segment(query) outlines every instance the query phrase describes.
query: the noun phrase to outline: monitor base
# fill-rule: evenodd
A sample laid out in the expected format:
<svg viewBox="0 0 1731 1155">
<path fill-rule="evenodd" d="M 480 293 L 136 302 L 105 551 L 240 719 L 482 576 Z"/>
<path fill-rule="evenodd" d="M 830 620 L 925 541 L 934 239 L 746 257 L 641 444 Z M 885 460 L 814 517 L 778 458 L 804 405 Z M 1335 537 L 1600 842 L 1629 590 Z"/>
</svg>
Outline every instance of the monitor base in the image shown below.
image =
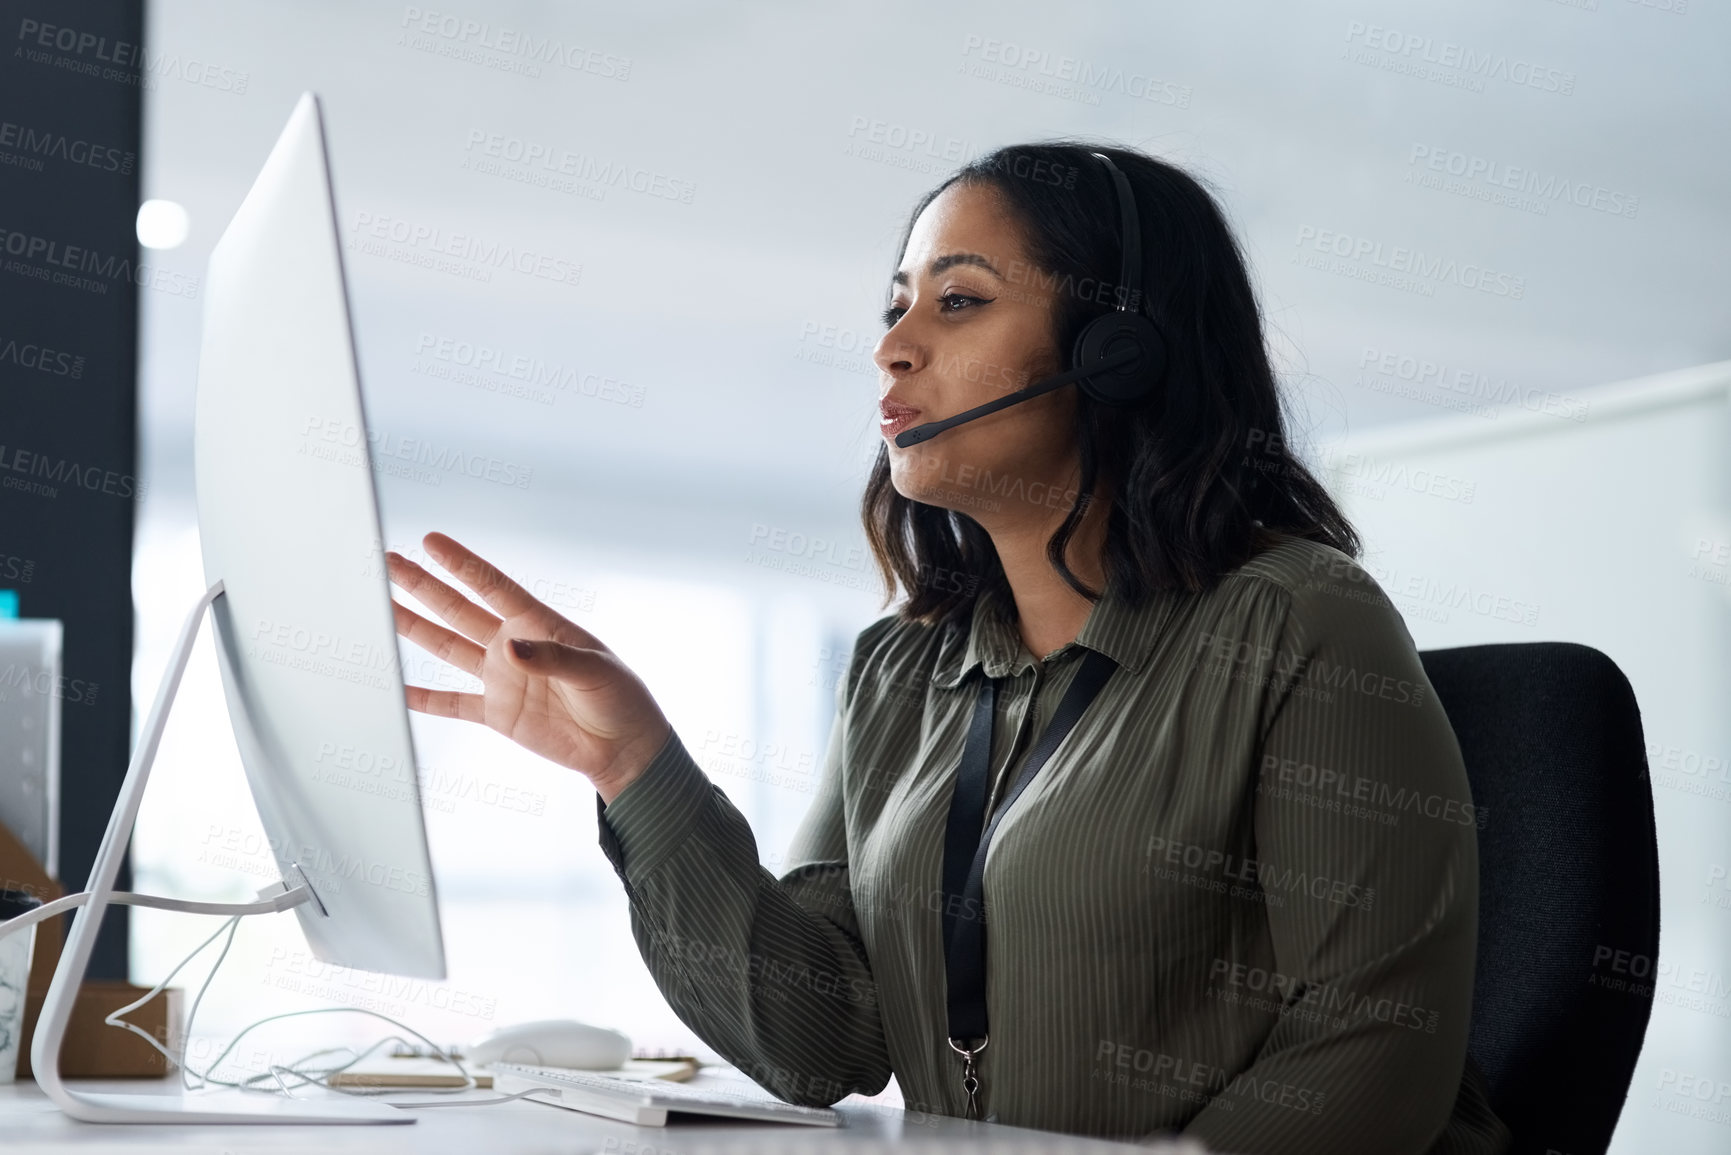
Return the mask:
<svg viewBox="0 0 1731 1155">
<path fill-rule="evenodd" d="M 383 1102 L 348 1096 L 301 1100 L 236 1090 L 187 1093 L 145 1094 L 82 1092 L 69 1086 L 59 1072 L 59 1056 L 76 996 L 85 975 L 105 908 L 115 901 L 115 883 L 138 812 L 144 788 L 201 621 L 225 588 L 220 580 L 211 585 L 186 617 L 130 762 L 94 863 L 84 904 L 77 909 L 37 1023 L 31 1053 L 33 1076 L 48 1098 L 70 1118 L 97 1123 L 234 1124 L 334 1124 L 413 1123 L 416 1118 Z M 293 906 L 311 896 L 310 888 L 294 887 L 267 902 L 274 907 Z M 212 903 L 213 912 L 234 913 L 235 906 Z"/>
<path fill-rule="evenodd" d="M 416 1116 L 386 1103 L 365 1098 L 340 1096 L 316 1099 L 293 1099 L 274 1094 L 229 1090 L 157 1094 L 91 1093 L 72 1091 L 59 1104 L 67 1116 L 89 1122 L 132 1124 L 335 1124 L 339 1125 L 408 1124 L 416 1122 Z"/>
</svg>

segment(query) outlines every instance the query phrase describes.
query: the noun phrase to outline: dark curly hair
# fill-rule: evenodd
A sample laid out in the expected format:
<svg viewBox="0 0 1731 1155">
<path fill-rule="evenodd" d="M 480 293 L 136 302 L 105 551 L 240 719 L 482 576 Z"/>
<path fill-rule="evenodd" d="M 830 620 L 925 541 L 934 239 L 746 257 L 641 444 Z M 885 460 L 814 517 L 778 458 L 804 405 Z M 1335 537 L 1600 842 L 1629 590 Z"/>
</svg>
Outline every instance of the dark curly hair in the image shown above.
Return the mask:
<svg viewBox="0 0 1731 1155">
<path fill-rule="evenodd" d="M 1321 542 L 1357 558 L 1360 538 L 1319 480 L 1289 451 L 1279 390 L 1265 344 L 1262 316 L 1240 248 L 1212 194 L 1185 171 L 1138 151 L 1068 140 L 1005 147 L 966 165 L 916 204 L 902 237 L 898 266 L 917 218 L 942 191 L 959 182 L 991 188 L 1023 230 L 1037 281 L 1054 299 L 1054 335 L 1066 361 L 1077 331 L 1114 305 L 1112 294 L 1079 287 L 1110 287 L 1120 276 L 1122 238 L 1116 194 L 1106 168 L 1089 154 L 1103 152 L 1123 171 L 1133 190 L 1142 235 L 1142 310 L 1162 327 L 1169 351 L 1164 388 L 1132 407 L 1102 405 L 1078 391 L 1075 426 L 1082 478 L 1070 512 L 1048 542 L 1047 555 L 1066 583 L 1093 602 L 1101 596 L 1068 568 L 1064 553 L 1098 487 L 1110 491 L 1104 570 L 1109 585 L 1134 606 L 1157 590 L 1203 591 L 1286 534 Z M 990 535 L 968 514 L 904 498 L 892 485 L 887 445 L 880 447 L 860 505 L 865 531 L 890 597 L 899 585 L 906 593 L 899 617 L 934 624 L 959 616 L 983 589 L 1009 590 Z"/>
</svg>

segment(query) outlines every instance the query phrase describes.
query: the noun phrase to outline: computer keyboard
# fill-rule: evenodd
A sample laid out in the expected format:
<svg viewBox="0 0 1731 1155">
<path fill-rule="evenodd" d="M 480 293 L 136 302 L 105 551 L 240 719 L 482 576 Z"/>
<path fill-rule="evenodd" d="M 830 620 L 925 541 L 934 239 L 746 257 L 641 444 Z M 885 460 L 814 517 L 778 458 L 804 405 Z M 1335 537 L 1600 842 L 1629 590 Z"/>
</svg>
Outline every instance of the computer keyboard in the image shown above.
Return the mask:
<svg viewBox="0 0 1731 1155">
<path fill-rule="evenodd" d="M 769 1097 L 655 1080 L 628 1080 L 588 1071 L 502 1062 L 490 1065 L 496 1091 L 516 1093 L 539 1087 L 548 1089 L 525 1098 L 643 1126 L 666 1126 L 669 1113 L 678 1112 L 770 1122 L 780 1122 L 839 1127 L 842 1117 L 832 1109 L 791 1105 Z"/>
</svg>

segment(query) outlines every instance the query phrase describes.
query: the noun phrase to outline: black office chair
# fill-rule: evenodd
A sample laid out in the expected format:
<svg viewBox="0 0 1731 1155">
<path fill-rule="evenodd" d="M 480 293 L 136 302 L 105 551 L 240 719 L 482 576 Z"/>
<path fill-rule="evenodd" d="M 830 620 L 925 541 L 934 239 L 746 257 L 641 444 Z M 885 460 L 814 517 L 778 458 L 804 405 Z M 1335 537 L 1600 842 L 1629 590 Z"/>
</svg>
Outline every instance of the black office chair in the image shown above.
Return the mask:
<svg viewBox="0 0 1731 1155">
<path fill-rule="evenodd" d="M 1589 647 L 1568 642 L 1470 646 L 1421 652 L 1420 659 L 1459 740 L 1475 805 L 1488 809 L 1478 836 L 1480 860 L 1480 922 L 1469 1053 L 1487 1079 L 1492 1106 L 1513 1132 L 1512 1155 L 1603 1155 L 1621 1112 L 1649 1019 L 1659 940 L 1659 876 L 1653 801 L 1638 707 L 1627 679 L 1606 655 Z M 1644 992 L 1613 988 L 1618 980 L 1644 985 Z"/>
</svg>

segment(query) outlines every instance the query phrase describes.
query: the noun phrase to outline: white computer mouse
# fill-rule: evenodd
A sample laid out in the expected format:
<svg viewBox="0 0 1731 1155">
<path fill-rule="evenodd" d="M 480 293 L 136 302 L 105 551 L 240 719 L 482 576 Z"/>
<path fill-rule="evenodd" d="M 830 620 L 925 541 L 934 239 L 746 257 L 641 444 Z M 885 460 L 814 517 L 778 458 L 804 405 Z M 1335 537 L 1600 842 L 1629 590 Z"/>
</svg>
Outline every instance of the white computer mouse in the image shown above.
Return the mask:
<svg viewBox="0 0 1731 1155">
<path fill-rule="evenodd" d="M 480 1067 L 501 1061 L 534 1065 L 592 1070 L 610 1070 L 620 1068 L 631 1056 L 632 1046 L 628 1037 L 615 1030 L 592 1026 L 572 1020 L 544 1020 L 504 1027 L 477 1039 L 464 1052 L 464 1060 Z"/>
</svg>

